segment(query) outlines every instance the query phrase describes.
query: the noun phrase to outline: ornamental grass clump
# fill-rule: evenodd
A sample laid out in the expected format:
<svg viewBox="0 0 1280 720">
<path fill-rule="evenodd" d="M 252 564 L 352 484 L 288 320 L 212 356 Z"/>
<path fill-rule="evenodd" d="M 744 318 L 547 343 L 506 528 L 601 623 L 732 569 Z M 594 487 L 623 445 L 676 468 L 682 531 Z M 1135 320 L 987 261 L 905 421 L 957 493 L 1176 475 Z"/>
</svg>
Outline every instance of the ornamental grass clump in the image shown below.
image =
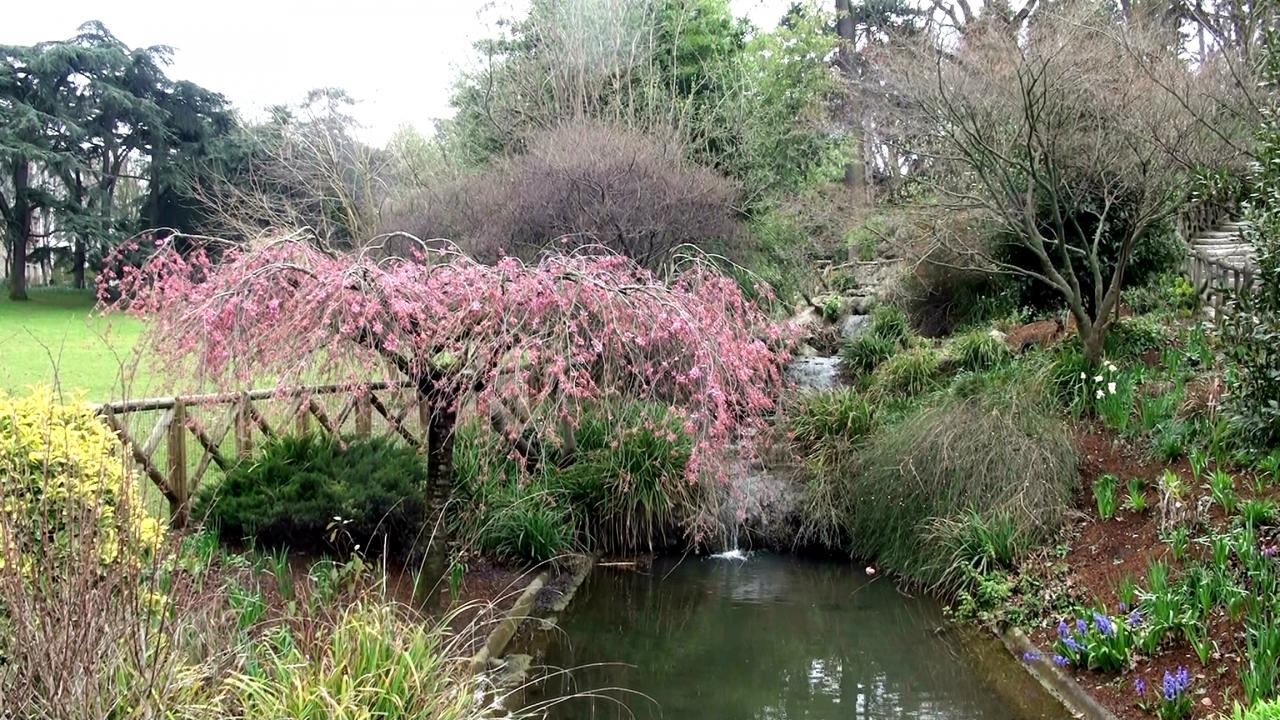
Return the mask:
<svg viewBox="0 0 1280 720">
<path fill-rule="evenodd" d="M 943 374 L 941 368 L 942 357 L 939 352 L 930 348 L 918 347 L 896 354 L 877 368 L 873 375 L 873 388 L 889 394 L 904 397 L 915 397 L 940 387 Z"/>
<path fill-rule="evenodd" d="M 1043 394 L 1034 387 L 1019 387 L 1002 394 L 967 397 L 939 395 L 935 404 L 913 410 L 899 422 L 878 426 L 856 447 L 805 473 L 805 523 L 814 538 L 824 539 L 921 584 L 939 586 L 943 593 L 969 581 L 974 565 L 1008 566 L 1024 549 L 1051 536 L 1061 526 L 1078 480 L 1076 452 L 1059 424 L 1042 404 Z"/>
<path fill-rule="evenodd" d="M 989 332 L 978 329 L 958 336 L 946 345 L 946 359 L 958 369 L 974 372 L 985 371 L 1002 364 L 1012 358 L 1012 352 L 1003 340 Z"/>
</svg>

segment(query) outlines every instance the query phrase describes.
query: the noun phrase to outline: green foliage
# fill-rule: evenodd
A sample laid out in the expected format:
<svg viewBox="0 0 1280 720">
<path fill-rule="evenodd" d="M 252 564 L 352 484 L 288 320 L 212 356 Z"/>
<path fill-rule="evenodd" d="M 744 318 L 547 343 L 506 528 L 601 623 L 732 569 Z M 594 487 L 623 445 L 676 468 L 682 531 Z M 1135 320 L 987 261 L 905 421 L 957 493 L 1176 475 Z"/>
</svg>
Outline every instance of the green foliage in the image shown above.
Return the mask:
<svg viewBox="0 0 1280 720">
<path fill-rule="evenodd" d="M 1240 517 L 1242 522 L 1251 527 L 1256 528 L 1266 525 L 1274 524 L 1277 516 L 1277 507 L 1276 502 L 1265 498 L 1256 498 L 1247 500 L 1240 504 Z"/>
<path fill-rule="evenodd" d="M 1239 298 L 1220 331 L 1226 356 L 1235 369 L 1231 392 L 1226 401 L 1226 410 L 1237 431 L 1257 447 L 1271 447 L 1280 442 L 1280 349 L 1280 123 L 1274 113 L 1268 113 L 1255 137 L 1258 172 L 1249 193 L 1245 216 L 1250 228 L 1246 237 L 1254 247 L 1257 259 L 1256 288 Z"/>
<path fill-rule="evenodd" d="M 873 429 L 875 420 L 875 406 L 853 388 L 839 388 L 831 390 L 800 393 L 790 405 L 786 417 L 786 427 L 792 442 L 807 453 L 816 451 L 823 443 L 834 439 L 850 441 L 861 439 Z"/>
<path fill-rule="evenodd" d="M 841 368 L 848 375 L 856 379 L 870 374 L 897 352 L 898 345 L 895 341 L 885 338 L 874 332 L 864 332 L 847 341 L 841 348 Z"/>
<path fill-rule="evenodd" d="M 945 348 L 946 356 L 958 369 L 972 371 L 986 371 L 1012 358 L 1012 352 L 1004 341 L 984 330 L 973 330 L 952 339 Z"/>
<path fill-rule="evenodd" d="M 1235 481 L 1232 476 L 1220 468 L 1218 468 L 1209 473 L 1208 482 L 1213 501 L 1229 514 L 1233 513 L 1238 499 L 1235 492 Z"/>
<path fill-rule="evenodd" d="M 938 395 L 936 404 L 914 410 L 900 421 L 881 425 L 855 449 L 850 448 L 806 472 L 807 521 L 825 537 L 839 539 L 853 555 L 870 559 L 919 583 L 951 586 L 967 583 L 971 568 L 1004 563 L 1035 542 L 1043 540 L 1059 527 L 1078 476 L 1074 450 L 1059 426 L 1038 402 L 1035 388 L 1010 393 L 966 398 Z M 960 566 L 950 568 L 953 558 Z"/>
<path fill-rule="evenodd" d="M 984 578 L 1012 571 L 1033 547 L 1033 541 L 1027 534 L 1027 527 L 1005 511 L 984 515 L 972 509 L 959 517 L 944 517 L 933 520 L 928 530 L 929 542 L 936 543 L 944 558 L 940 563 L 939 586 L 953 590 L 964 590 Z M 981 601 L 983 594 L 980 589 L 976 600 Z"/>
<path fill-rule="evenodd" d="M 306 649 L 286 625 L 268 632 L 253 646 L 253 665 L 230 679 L 245 717 L 279 717 L 346 720 L 375 717 L 393 717 L 438 720 L 479 715 L 475 699 L 462 696 L 454 686 L 445 633 L 429 624 L 409 622 L 397 616 L 391 606 L 370 604 L 345 610 L 326 634 L 326 642 Z"/>
<path fill-rule="evenodd" d="M 1265 700 L 1260 702 L 1250 704 L 1246 709 L 1238 703 L 1234 703 L 1233 710 L 1226 720 L 1280 720 L 1280 700 Z"/>
<path fill-rule="evenodd" d="M 328 436 L 305 435 L 282 437 L 266 443 L 252 460 L 233 467 L 221 482 L 204 486 L 197 497 L 192 514 L 213 524 L 224 539 L 234 541 L 250 538 L 264 545 L 333 546 L 345 549 L 381 549 L 384 539 L 391 547 L 406 548 L 417 540 L 424 519 L 426 466 L 413 448 L 397 445 L 386 439 L 348 439 L 341 441 Z"/>
<path fill-rule="evenodd" d="M 705 505 L 704 490 L 688 481 L 685 473 L 692 445 L 675 421 L 658 406 L 630 402 L 619 407 L 595 408 L 583 415 L 575 431 L 576 450 L 569 464 L 542 463 L 532 472 L 506 456 L 494 439 L 473 425 L 460 429 L 455 440 L 455 505 L 449 516 L 450 527 L 464 546 L 485 555 L 516 561 L 548 561 L 579 549 L 597 552 L 625 552 L 662 546 Z"/>
<path fill-rule="evenodd" d="M 892 342 L 896 345 L 904 345 L 910 336 L 910 328 L 908 319 L 904 311 L 893 305 L 882 304 L 875 307 L 871 312 L 872 322 L 870 332 L 881 338 Z"/>
<path fill-rule="evenodd" d="M 1118 479 L 1113 475 L 1106 474 L 1099 477 L 1093 482 L 1092 489 L 1100 518 L 1105 521 L 1114 518 L 1118 505 L 1118 498 L 1117 493 Z"/>
<path fill-rule="evenodd" d="M 1188 318 L 1199 308 L 1201 300 L 1190 280 L 1180 274 L 1164 273 L 1152 278 L 1145 284 L 1126 287 L 1122 292 L 1122 303 L 1137 315 L 1145 315 L 1153 313 L 1172 313 Z"/>
<path fill-rule="evenodd" d="M 1147 504 L 1142 478 L 1134 477 L 1128 480 L 1126 484 L 1126 489 L 1127 493 L 1125 501 L 1125 508 L 1136 513 L 1142 513 L 1146 510 Z"/>
<path fill-rule="evenodd" d="M 1138 358 L 1148 351 L 1163 349 L 1169 343 L 1169 334 L 1164 325 L 1154 318 L 1147 316 L 1126 316 L 1114 323 L 1104 342 L 1104 349 L 1107 356 L 1117 360 Z"/>
<path fill-rule="evenodd" d="M 879 366 L 873 374 L 873 387 L 893 395 L 912 397 L 925 393 L 938 387 L 942 381 L 941 355 L 936 351 L 929 348 L 921 347 L 904 351 L 893 356 Z"/>
</svg>

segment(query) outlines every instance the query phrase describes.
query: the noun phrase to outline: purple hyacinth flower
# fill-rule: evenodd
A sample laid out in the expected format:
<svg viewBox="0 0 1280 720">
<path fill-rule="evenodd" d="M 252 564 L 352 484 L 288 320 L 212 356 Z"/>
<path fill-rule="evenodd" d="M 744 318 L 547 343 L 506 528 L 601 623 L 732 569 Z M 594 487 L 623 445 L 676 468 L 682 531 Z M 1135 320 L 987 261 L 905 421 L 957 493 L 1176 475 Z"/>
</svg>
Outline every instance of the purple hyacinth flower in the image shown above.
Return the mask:
<svg viewBox="0 0 1280 720">
<path fill-rule="evenodd" d="M 1140 612 L 1136 609 L 1132 610 L 1127 617 L 1127 622 L 1130 628 L 1139 626 L 1141 624 L 1142 620 Z"/>
<path fill-rule="evenodd" d="M 1141 678 L 1136 678 L 1133 685 L 1135 694 L 1140 697 L 1145 694 L 1146 688 L 1145 681 Z"/>
<path fill-rule="evenodd" d="M 1099 633 L 1106 637 L 1112 637 L 1116 631 L 1110 618 L 1097 612 L 1093 614 L 1094 623 Z"/>
<path fill-rule="evenodd" d="M 1079 635 L 1083 635 L 1087 634 L 1088 628 L 1086 623 L 1084 619 L 1076 619 L 1076 630 Z"/>
<path fill-rule="evenodd" d="M 1033 651 L 1029 651 L 1024 653 L 1022 657 L 1025 662 L 1034 662 L 1040 660 L 1042 656 L 1040 653 Z"/>
<path fill-rule="evenodd" d="M 1051 659 L 1054 664 L 1059 667 L 1064 667 L 1069 664 L 1069 660 L 1064 656 L 1055 654 Z"/>
<path fill-rule="evenodd" d="M 1077 641 L 1074 637 L 1068 636 L 1061 639 L 1067 649 L 1073 652 L 1078 652 L 1082 650 L 1082 646 Z"/>
<path fill-rule="evenodd" d="M 1057 633 L 1060 638 L 1066 638 L 1069 634 L 1069 628 L 1065 620 L 1060 620 L 1060 621 L 1057 627 Z"/>
</svg>

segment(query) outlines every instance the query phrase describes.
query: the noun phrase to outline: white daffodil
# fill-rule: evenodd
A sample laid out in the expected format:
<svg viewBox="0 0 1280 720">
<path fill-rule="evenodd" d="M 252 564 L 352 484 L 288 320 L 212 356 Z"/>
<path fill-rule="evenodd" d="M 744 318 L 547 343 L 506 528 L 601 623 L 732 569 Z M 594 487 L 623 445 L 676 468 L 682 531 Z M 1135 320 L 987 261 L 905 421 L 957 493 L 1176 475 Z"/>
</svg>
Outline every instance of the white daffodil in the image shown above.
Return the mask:
<svg viewBox="0 0 1280 720">
<path fill-rule="evenodd" d="M 1080 374 L 1080 379 L 1083 380 L 1087 379 L 1087 377 L 1088 377 L 1086 373 L 1082 371 Z"/>
<path fill-rule="evenodd" d="M 1109 394 L 1116 394 L 1117 383 L 1113 381 L 1108 383 L 1107 387 Z"/>
<path fill-rule="evenodd" d="M 1103 398 L 1105 394 L 1103 390 L 1102 389 L 1098 389 L 1095 394 L 1095 395 L 1097 399 L 1101 399 Z"/>
<path fill-rule="evenodd" d="M 1107 369 L 1111 372 L 1116 372 L 1117 370 L 1117 366 L 1113 363 L 1108 362 L 1110 363 L 1107 364 Z"/>
<path fill-rule="evenodd" d="M 1103 381 L 1104 379 L 1102 375 L 1096 375 L 1098 376 L 1094 376 L 1093 381 L 1099 383 Z"/>
</svg>

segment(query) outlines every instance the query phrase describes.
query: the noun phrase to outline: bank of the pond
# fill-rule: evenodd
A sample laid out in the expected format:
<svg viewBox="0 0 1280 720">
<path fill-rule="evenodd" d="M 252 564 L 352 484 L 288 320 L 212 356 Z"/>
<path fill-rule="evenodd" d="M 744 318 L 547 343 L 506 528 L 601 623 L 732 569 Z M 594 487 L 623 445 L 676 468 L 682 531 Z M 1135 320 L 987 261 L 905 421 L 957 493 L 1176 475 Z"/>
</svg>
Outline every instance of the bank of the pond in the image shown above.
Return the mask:
<svg viewBox="0 0 1280 720">
<path fill-rule="evenodd" d="M 591 573 L 557 626 L 534 632 L 523 642 L 535 655 L 533 664 L 551 669 L 526 700 L 533 706 L 547 705 L 551 718 L 618 717 L 682 719 L 714 717 L 726 720 L 759 717 L 847 718 L 851 713 L 900 718 L 1007 718 L 1017 720 L 1069 718 L 1071 714 L 1027 673 L 990 634 L 948 622 L 934 600 L 904 594 L 888 578 L 872 578 L 848 562 L 761 553 L 740 561 L 699 557 L 657 558 L 650 567 L 600 567 Z"/>
</svg>

